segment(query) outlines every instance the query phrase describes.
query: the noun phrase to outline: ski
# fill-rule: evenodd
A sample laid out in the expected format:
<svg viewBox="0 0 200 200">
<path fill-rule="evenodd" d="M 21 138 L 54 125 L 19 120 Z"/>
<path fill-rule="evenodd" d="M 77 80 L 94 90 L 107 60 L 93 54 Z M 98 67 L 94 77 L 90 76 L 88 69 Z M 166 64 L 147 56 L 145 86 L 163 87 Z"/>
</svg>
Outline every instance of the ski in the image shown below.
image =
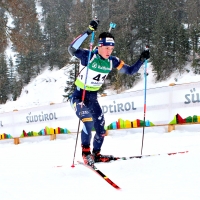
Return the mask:
<svg viewBox="0 0 200 200">
<path fill-rule="evenodd" d="M 188 153 L 190 151 L 182 151 L 178 152 L 174 152 L 168 153 L 154 154 L 143 155 L 139 155 L 127 157 L 114 157 L 113 161 L 120 160 L 127 160 L 137 158 L 141 158 L 153 156 L 170 155 L 169 156 L 173 155 L 180 154 Z"/>
<path fill-rule="evenodd" d="M 110 162 L 98 162 L 95 164 L 104 163 L 109 163 L 113 161 L 128 160 L 136 158 L 140 158 L 139 159 L 148 157 L 159 156 L 166 155 L 170 156 L 178 154 L 184 154 L 190 152 L 188 151 L 182 151 L 178 152 L 164 153 L 158 154 L 154 154 L 140 155 L 136 155 L 128 157 L 113 157 L 112 161 L 111 159 Z M 64 167 L 61 165 L 57 165 L 59 166 L 54 166 L 57 167 Z M 80 161 L 79 162 L 81 165 Z"/>
<path fill-rule="evenodd" d="M 92 166 L 87 165 L 80 161 L 77 161 L 78 163 L 90 169 L 96 173 L 101 177 L 113 187 L 118 190 L 122 189 L 112 181 L 104 174 L 95 166 L 92 167 Z"/>
</svg>

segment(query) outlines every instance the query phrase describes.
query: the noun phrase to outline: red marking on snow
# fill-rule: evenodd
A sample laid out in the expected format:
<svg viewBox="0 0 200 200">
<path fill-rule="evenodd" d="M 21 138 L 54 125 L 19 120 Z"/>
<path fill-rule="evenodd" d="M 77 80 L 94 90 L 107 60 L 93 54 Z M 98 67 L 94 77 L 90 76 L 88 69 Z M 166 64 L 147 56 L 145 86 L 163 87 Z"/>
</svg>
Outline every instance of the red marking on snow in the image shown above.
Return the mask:
<svg viewBox="0 0 200 200">
<path fill-rule="evenodd" d="M 75 166 L 73 163 L 71 167 L 74 168 Z"/>
</svg>

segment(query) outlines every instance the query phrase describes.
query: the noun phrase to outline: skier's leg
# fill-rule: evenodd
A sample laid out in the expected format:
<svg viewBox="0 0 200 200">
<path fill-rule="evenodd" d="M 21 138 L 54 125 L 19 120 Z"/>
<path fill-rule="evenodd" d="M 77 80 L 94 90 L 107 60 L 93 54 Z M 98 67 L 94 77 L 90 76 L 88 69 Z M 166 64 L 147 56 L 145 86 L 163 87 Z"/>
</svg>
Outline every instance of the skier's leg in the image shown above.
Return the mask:
<svg viewBox="0 0 200 200">
<path fill-rule="evenodd" d="M 93 100 L 88 106 L 87 104 L 88 109 L 90 112 L 92 116 L 94 124 L 94 127 L 96 131 L 96 134 L 94 135 L 93 144 L 93 150 L 98 151 L 102 150 L 101 149 L 102 143 L 103 145 L 104 138 L 106 131 L 104 128 L 105 122 L 104 115 L 100 106 L 97 100 Z"/>
<path fill-rule="evenodd" d="M 91 132 L 94 125 L 93 121 L 92 116 L 85 105 L 83 104 L 82 108 L 81 109 L 82 102 L 78 99 L 72 99 L 72 104 L 77 116 L 83 123 L 83 128 L 81 132 L 81 142 L 82 146 L 86 147 L 90 147 L 91 136 L 92 136 Z"/>
<path fill-rule="evenodd" d="M 82 154 L 83 160 L 85 164 L 92 166 L 94 165 L 94 158 L 92 154 L 91 155 L 90 147 L 90 143 L 92 134 L 91 132 L 94 125 L 93 121 L 92 116 L 85 105 L 83 104 L 82 106 L 82 102 L 79 100 L 77 99 L 73 101 L 73 107 L 75 108 L 76 114 L 83 123 L 83 128 L 81 132 L 81 138 Z"/>
<path fill-rule="evenodd" d="M 96 133 L 93 140 L 93 149 L 92 153 L 94 157 L 94 161 L 97 162 L 108 162 L 115 159 L 114 158 L 112 155 L 104 155 L 100 154 L 101 148 L 104 141 L 104 138 L 106 134 L 106 130 L 104 129 L 105 121 L 103 113 L 101 108 L 97 100 L 93 101 L 92 100 L 93 104 L 89 106 L 88 105 L 88 109 L 92 115 L 94 123 L 94 127 L 96 131 Z"/>
</svg>

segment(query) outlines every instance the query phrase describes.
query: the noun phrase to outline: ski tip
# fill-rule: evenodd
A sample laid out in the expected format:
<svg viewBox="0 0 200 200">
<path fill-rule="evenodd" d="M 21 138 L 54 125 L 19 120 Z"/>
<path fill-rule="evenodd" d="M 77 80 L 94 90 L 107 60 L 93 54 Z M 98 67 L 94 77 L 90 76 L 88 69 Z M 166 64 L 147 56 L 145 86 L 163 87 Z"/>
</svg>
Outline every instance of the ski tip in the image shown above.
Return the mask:
<svg viewBox="0 0 200 200">
<path fill-rule="evenodd" d="M 121 188 L 117 185 L 116 184 L 112 185 L 112 186 L 119 191 L 121 191 Z"/>
<path fill-rule="evenodd" d="M 114 184 L 116 185 L 112 185 L 113 187 L 119 191 L 121 191 L 121 189 L 118 185 Z"/>
</svg>

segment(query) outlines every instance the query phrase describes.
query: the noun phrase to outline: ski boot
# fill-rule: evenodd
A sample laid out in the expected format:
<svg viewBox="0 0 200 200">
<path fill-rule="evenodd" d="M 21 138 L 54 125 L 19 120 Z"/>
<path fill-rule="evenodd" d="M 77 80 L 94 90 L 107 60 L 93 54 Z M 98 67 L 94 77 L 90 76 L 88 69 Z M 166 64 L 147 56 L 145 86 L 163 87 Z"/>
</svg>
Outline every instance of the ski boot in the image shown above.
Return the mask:
<svg viewBox="0 0 200 200">
<path fill-rule="evenodd" d="M 85 164 L 90 166 L 93 167 L 94 165 L 94 157 L 91 153 L 90 151 L 90 147 L 88 147 L 82 146 L 82 157 Z"/>
<path fill-rule="evenodd" d="M 94 161 L 95 162 L 110 162 L 111 160 L 115 160 L 114 156 L 110 155 L 104 155 L 100 154 L 100 151 L 97 151 L 93 150 L 92 155 L 93 153 Z"/>
</svg>

